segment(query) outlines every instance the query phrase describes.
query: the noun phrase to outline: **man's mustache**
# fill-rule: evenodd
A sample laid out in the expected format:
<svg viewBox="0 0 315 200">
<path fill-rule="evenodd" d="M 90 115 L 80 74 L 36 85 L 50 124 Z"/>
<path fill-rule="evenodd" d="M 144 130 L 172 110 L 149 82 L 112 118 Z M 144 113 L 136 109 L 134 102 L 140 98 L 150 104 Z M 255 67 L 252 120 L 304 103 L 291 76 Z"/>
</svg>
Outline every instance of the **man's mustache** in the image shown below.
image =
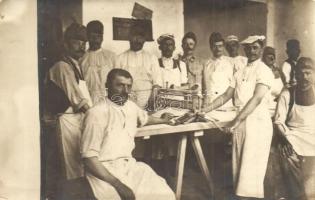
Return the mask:
<svg viewBox="0 0 315 200">
<path fill-rule="evenodd" d="M 111 100 L 115 102 L 118 102 L 127 100 L 129 97 L 130 96 L 126 93 L 122 93 L 124 94 L 116 94 L 111 96 Z"/>
</svg>

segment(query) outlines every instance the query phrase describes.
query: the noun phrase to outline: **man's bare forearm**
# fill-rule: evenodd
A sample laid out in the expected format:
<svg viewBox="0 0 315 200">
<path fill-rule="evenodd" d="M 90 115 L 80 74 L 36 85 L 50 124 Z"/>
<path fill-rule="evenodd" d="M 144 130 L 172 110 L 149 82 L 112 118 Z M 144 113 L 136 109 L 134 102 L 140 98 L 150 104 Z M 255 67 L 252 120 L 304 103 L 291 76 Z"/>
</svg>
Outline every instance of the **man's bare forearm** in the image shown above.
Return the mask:
<svg viewBox="0 0 315 200">
<path fill-rule="evenodd" d="M 247 118 L 248 115 L 251 114 L 260 103 L 262 99 L 258 98 L 253 98 L 248 101 L 248 102 L 236 118 L 235 120 L 242 121 Z"/>
<path fill-rule="evenodd" d="M 85 166 L 87 169 L 89 173 L 90 173 L 97 178 L 106 182 L 116 188 L 120 183 L 120 181 L 107 170 L 101 163 L 98 159 L 97 157 L 93 157 L 89 158 L 85 158 L 84 161 Z"/>
<path fill-rule="evenodd" d="M 214 100 L 213 102 L 208 105 L 206 105 L 206 107 L 202 109 L 205 112 L 209 112 L 216 109 L 220 107 L 230 100 L 233 96 L 234 92 L 234 88 L 229 87 L 226 91 L 226 92 L 221 95 Z"/>
<path fill-rule="evenodd" d="M 149 125 L 160 124 L 166 124 L 170 121 L 169 120 L 161 118 L 153 117 L 154 116 L 149 116 L 148 121 L 145 125 Z"/>
</svg>

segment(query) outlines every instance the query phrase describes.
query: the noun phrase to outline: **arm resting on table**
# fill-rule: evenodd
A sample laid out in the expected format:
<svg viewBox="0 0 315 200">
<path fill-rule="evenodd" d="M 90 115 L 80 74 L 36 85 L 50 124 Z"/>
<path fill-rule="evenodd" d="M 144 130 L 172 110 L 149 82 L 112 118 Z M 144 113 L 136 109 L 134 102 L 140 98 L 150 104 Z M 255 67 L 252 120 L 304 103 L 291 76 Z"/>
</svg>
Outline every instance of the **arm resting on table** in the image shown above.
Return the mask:
<svg viewBox="0 0 315 200">
<path fill-rule="evenodd" d="M 230 87 L 223 93 L 223 94 L 218 97 L 211 103 L 206 107 L 201 110 L 204 112 L 209 112 L 218 108 L 222 106 L 223 105 L 233 97 L 234 92 L 234 88 Z"/>
<path fill-rule="evenodd" d="M 165 124 L 169 123 L 169 119 L 165 118 L 161 118 L 150 116 L 149 115 L 147 123 L 144 125 L 150 125 L 161 124 Z"/>
</svg>

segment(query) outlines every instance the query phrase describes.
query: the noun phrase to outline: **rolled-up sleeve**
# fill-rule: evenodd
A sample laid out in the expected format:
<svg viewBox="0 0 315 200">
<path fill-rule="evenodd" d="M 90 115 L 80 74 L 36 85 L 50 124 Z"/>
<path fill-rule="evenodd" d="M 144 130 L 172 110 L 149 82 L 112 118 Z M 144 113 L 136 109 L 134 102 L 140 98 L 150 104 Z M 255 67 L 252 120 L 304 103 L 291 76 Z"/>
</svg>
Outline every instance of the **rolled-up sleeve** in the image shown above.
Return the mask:
<svg viewBox="0 0 315 200">
<path fill-rule="evenodd" d="M 136 106 L 137 112 L 137 118 L 139 127 L 141 127 L 145 125 L 148 121 L 148 115 L 147 111 L 141 109 L 140 107 Z"/>
<path fill-rule="evenodd" d="M 60 88 L 62 89 L 68 98 L 70 102 L 71 106 L 72 106 L 77 110 L 78 110 L 83 106 L 88 103 L 88 99 L 85 98 L 82 92 L 79 87 L 79 85 L 76 80 L 75 77 L 74 73 L 70 66 L 68 64 L 61 62 L 59 62 L 54 66 L 50 69 L 48 77 L 52 81 Z"/>
<path fill-rule="evenodd" d="M 256 80 L 256 84 L 262 84 L 266 86 L 270 89 L 272 85 L 274 78 L 274 76 L 270 68 L 267 66 L 263 64 L 260 64 L 257 68 Z"/>
<path fill-rule="evenodd" d="M 288 90 L 283 90 L 280 95 L 277 104 L 276 111 L 274 120 L 274 124 L 280 125 L 283 126 L 284 130 L 288 131 L 288 129 L 285 123 L 286 121 L 288 111 L 289 101 L 290 96 Z"/>
<path fill-rule="evenodd" d="M 285 62 L 284 63 L 282 67 L 282 71 L 284 75 L 285 79 L 285 83 L 289 83 L 290 82 L 290 78 L 291 66 L 289 63 Z"/>
<path fill-rule="evenodd" d="M 98 157 L 101 149 L 101 145 L 103 141 L 104 135 L 104 125 L 98 122 L 98 118 L 96 114 L 93 112 L 96 110 L 89 110 L 86 114 L 82 128 L 82 135 L 80 148 L 81 156 L 82 158 L 97 157 Z"/>
<path fill-rule="evenodd" d="M 163 86 L 163 83 L 162 74 L 161 70 L 159 66 L 158 59 L 156 56 L 152 55 L 151 56 L 151 74 L 153 85 L 156 85 Z"/>
</svg>

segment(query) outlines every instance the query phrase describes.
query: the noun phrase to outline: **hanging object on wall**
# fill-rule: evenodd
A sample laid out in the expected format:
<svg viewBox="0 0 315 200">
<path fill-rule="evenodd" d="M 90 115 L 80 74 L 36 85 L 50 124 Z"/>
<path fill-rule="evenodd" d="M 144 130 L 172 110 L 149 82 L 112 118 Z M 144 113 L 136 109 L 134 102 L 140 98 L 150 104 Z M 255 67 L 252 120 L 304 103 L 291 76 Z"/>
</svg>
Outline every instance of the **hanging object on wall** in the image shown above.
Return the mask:
<svg viewBox="0 0 315 200">
<path fill-rule="evenodd" d="M 143 19 L 137 19 L 123 18 L 113 17 L 113 40 L 122 40 L 127 41 L 129 40 L 129 36 L 132 32 L 132 31 L 140 33 L 145 37 L 146 41 L 155 41 L 153 40 L 152 29 L 152 22 L 151 20 Z"/>
<path fill-rule="evenodd" d="M 136 2 L 135 2 L 132 13 L 132 17 L 136 17 L 134 18 L 139 19 L 151 20 L 152 18 L 153 11 L 143 6 Z"/>
</svg>

